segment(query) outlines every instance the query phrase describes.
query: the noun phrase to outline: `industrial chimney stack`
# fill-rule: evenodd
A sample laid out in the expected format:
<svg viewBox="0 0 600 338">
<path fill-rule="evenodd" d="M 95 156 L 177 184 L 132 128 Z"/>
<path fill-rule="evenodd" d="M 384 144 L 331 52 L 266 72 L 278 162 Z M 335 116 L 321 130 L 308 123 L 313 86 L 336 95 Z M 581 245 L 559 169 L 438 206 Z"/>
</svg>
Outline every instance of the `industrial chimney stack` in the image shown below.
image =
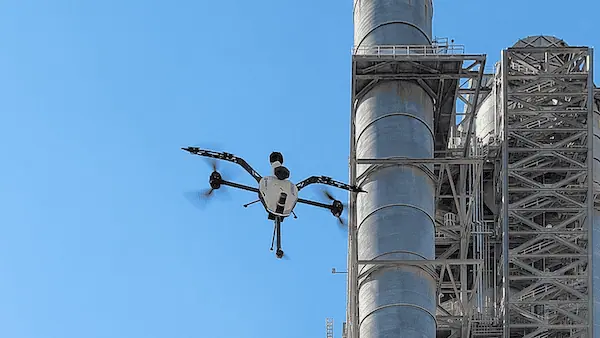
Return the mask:
<svg viewBox="0 0 600 338">
<path fill-rule="evenodd" d="M 361 186 L 369 193 L 359 195 L 356 199 L 358 260 L 435 260 L 434 222 L 435 202 L 434 180 L 428 172 L 432 167 L 398 164 L 379 166 L 366 177 Z M 382 158 L 399 157 L 432 159 L 434 154 L 433 116 L 434 108 L 433 98 L 416 81 L 380 80 L 355 103 L 356 158 Z M 434 277 L 421 266 L 379 266 L 358 281 L 359 326 L 360 338 L 402 337 L 407 338 L 434 338 L 436 334 L 435 312 L 436 308 L 436 287 Z M 354 0 L 354 36 L 355 54 L 373 53 L 375 47 L 401 45 L 432 45 L 432 0 Z M 361 176 L 371 166 L 365 164 L 356 166 L 356 175 Z M 364 272 L 365 268 L 361 268 L 358 273 Z"/>
</svg>

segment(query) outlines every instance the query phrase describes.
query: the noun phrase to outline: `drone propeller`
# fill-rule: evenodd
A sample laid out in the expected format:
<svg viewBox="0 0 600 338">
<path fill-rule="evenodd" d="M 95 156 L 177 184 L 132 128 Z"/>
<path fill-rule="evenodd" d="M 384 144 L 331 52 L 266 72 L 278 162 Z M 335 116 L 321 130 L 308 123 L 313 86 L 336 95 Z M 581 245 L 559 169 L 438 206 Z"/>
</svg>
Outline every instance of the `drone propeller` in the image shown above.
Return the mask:
<svg viewBox="0 0 600 338">
<path fill-rule="evenodd" d="M 216 172 L 220 173 L 223 177 L 226 177 L 230 179 L 234 177 L 236 175 L 231 175 L 231 174 L 230 170 L 224 170 L 222 164 L 222 162 L 214 158 L 204 158 L 204 160 L 210 167 L 212 171 L 212 172 Z"/>
<path fill-rule="evenodd" d="M 212 189 L 203 189 L 205 190 L 195 191 L 185 192 L 183 195 L 193 206 L 199 209 L 203 209 L 208 201 L 209 200 L 209 196 L 212 195 Z"/>
<path fill-rule="evenodd" d="M 211 168 L 212 172 L 218 172 L 222 175 L 224 179 L 235 179 L 237 175 L 235 174 L 236 172 L 231 170 L 230 171 L 231 167 L 227 165 L 223 165 L 223 161 L 215 158 L 206 157 L 202 157 L 202 160 Z M 219 152 L 222 148 L 221 144 L 210 142 L 201 142 L 201 144 L 196 144 L 191 146 L 203 149 L 212 149 Z"/>
<path fill-rule="evenodd" d="M 345 227 L 347 225 L 345 220 L 341 217 L 341 213 L 342 214 L 344 209 L 348 207 L 347 203 L 343 203 L 335 198 L 328 189 L 324 188 L 321 191 L 325 198 L 331 201 L 334 209 L 332 212 L 334 215 L 338 220 L 338 222 L 341 227 Z"/>
<path fill-rule="evenodd" d="M 215 197 L 216 193 L 214 188 L 207 188 L 203 189 L 190 191 L 183 193 L 184 198 L 185 198 L 195 207 L 202 210 L 209 202 L 211 200 Z M 229 196 L 226 189 L 219 195 L 224 196 Z M 219 190 L 223 190 L 222 188 L 223 186 L 220 187 Z"/>
<path fill-rule="evenodd" d="M 218 171 L 219 167 L 217 159 L 211 158 L 205 158 L 205 160 L 210 166 L 213 171 L 213 172 Z"/>
<path fill-rule="evenodd" d="M 188 192 L 184 194 L 184 197 L 190 201 L 193 205 L 200 209 L 203 208 L 210 199 L 215 196 L 215 190 L 221 189 L 223 186 L 220 182 L 223 180 L 222 175 L 218 170 L 218 161 L 215 159 L 207 159 L 207 161 L 213 171 L 209 177 L 209 181 L 210 187 L 199 191 Z"/>
<path fill-rule="evenodd" d="M 341 215 L 336 217 L 338 219 L 338 223 L 340 227 L 344 227 L 344 230 L 347 225 L 347 224 L 344 218 L 341 217 Z"/>
</svg>

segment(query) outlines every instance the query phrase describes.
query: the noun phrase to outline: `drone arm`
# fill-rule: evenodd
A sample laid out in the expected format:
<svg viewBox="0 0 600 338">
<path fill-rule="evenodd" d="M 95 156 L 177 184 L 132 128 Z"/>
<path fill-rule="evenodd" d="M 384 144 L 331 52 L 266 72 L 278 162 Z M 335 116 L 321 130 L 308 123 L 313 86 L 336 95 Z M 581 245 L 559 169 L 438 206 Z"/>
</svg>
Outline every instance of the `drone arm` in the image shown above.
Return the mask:
<svg viewBox="0 0 600 338">
<path fill-rule="evenodd" d="M 219 182 L 223 185 L 224 185 L 240 189 L 257 193 L 259 193 L 259 189 L 252 187 L 244 185 L 238 183 L 222 180 Z"/>
<path fill-rule="evenodd" d="M 319 207 L 330 210 L 332 209 L 332 205 L 330 205 L 318 202 L 312 201 L 307 199 L 299 198 L 297 201 L 297 202 L 314 206 Z"/>
<path fill-rule="evenodd" d="M 365 192 L 361 188 L 349 185 L 345 183 L 334 180 L 332 178 L 325 176 L 312 176 L 296 184 L 298 190 L 300 190 L 307 186 L 311 184 L 322 184 L 329 185 L 335 187 L 353 192 Z"/>
<path fill-rule="evenodd" d="M 222 152 L 218 152 L 207 150 L 201 149 L 197 147 L 189 147 L 180 149 L 187 151 L 192 154 L 228 161 L 239 165 L 243 168 L 258 182 L 262 179 L 261 175 L 256 172 L 246 161 L 241 158 L 229 153 Z"/>
</svg>

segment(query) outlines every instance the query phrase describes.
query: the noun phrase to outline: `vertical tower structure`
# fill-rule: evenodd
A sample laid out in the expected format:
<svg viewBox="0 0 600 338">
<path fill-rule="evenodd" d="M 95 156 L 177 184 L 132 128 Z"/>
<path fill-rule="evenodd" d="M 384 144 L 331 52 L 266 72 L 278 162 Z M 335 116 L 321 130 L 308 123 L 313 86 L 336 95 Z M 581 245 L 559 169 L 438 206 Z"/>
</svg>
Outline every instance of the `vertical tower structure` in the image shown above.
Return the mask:
<svg viewBox="0 0 600 338">
<path fill-rule="evenodd" d="M 431 39 L 432 1 L 406 0 L 354 0 L 355 44 L 353 51 L 350 144 L 350 182 L 367 190 L 368 194 L 350 194 L 347 324 L 343 333 L 346 338 L 385 337 L 517 337 L 546 338 L 599 336 L 596 319 L 600 317 L 600 269 L 596 259 L 600 256 L 600 183 L 599 167 L 600 92 L 593 84 L 593 50 L 588 47 L 570 47 L 562 40 L 548 36 L 527 37 L 505 51 L 493 74 L 484 75 L 485 54 L 464 54 L 464 48 Z M 464 112 L 456 112 L 455 100 L 465 102 Z M 456 115 L 464 115 L 461 123 L 456 124 Z"/>
<path fill-rule="evenodd" d="M 563 41 L 553 37 L 543 36 L 523 39 L 503 52 L 502 67 L 502 81 L 504 137 L 502 174 L 503 193 L 502 213 L 504 269 L 504 337 L 593 337 L 592 255 L 592 240 L 594 196 L 593 185 L 593 118 L 594 92 L 592 58 L 592 49 L 585 47 L 570 47 Z"/>
<path fill-rule="evenodd" d="M 357 164 L 355 175 L 364 177 L 361 186 L 369 193 L 358 196 L 356 202 L 356 240 L 358 260 L 433 260 L 435 256 L 435 187 L 432 166 L 394 163 L 371 167 L 367 164 Z M 364 91 L 362 96 L 355 102 L 355 152 L 357 158 L 409 158 L 432 159 L 434 155 L 434 99 L 418 82 L 382 78 Z M 353 330 L 358 330 L 361 338 L 404 337 L 435 337 L 436 282 L 431 272 L 422 266 L 410 265 L 384 266 L 366 267 L 354 272 L 361 274 L 356 290 L 359 314 Z M 354 0 L 354 31 L 355 54 L 373 53 L 373 48 L 398 45 L 432 45 L 432 0 Z"/>
<path fill-rule="evenodd" d="M 479 201 L 467 178 L 480 171 L 483 158 L 477 158 L 474 118 L 481 94 L 486 57 L 482 54 L 464 54 L 464 46 L 447 44 L 447 40 L 431 39 L 433 8 L 431 0 L 354 0 L 355 42 L 352 58 L 352 82 L 350 148 L 350 182 L 363 188 L 368 194 L 351 193 L 349 214 L 348 295 L 346 337 L 351 338 L 409 337 L 430 338 L 436 337 L 436 328 L 467 337 L 471 326 L 470 321 L 457 319 L 472 318 L 476 280 L 472 274 L 480 275 L 482 260 L 470 258 L 468 242 L 473 227 L 479 226 L 477 217 Z M 462 128 L 457 127 L 455 103 L 458 97 L 466 104 Z M 448 212 L 456 215 L 457 222 L 444 222 Z"/>
</svg>

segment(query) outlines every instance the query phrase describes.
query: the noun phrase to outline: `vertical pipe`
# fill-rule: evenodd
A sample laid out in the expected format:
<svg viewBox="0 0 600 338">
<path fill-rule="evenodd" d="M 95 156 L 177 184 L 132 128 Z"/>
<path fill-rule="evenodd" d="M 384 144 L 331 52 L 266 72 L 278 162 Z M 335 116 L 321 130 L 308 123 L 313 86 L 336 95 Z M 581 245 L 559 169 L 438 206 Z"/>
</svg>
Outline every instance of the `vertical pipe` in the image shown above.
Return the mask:
<svg viewBox="0 0 600 338">
<path fill-rule="evenodd" d="M 356 238 L 356 193 L 350 192 L 349 224 L 348 239 L 348 261 L 347 286 L 348 290 L 347 309 L 347 329 L 348 331 L 347 336 L 350 338 L 358 338 L 358 332 L 357 328 L 358 322 L 358 316 L 356 309 L 356 305 L 358 301 L 357 292 L 357 280 L 358 262 Z M 354 96 L 355 88 L 355 81 L 351 82 L 351 94 L 350 139 L 349 177 L 349 182 L 355 186 L 357 185 L 356 176 L 355 122 L 355 100 Z M 355 74 L 356 66 L 353 60 L 351 67 L 352 67 L 352 74 Z"/>
<path fill-rule="evenodd" d="M 593 248 L 592 267 L 591 269 L 593 277 L 592 287 L 593 291 L 591 298 L 594 300 L 593 305 L 593 320 L 594 326 L 593 330 L 596 336 L 600 336 L 600 264 L 597 263 L 600 258 L 600 209 L 596 207 L 594 211 L 593 226 L 593 234 L 591 243 L 587 246 Z M 594 194 L 598 193 L 597 185 L 600 181 L 600 111 L 600 107 L 598 104 L 594 104 L 593 108 L 594 112 L 593 129 L 593 166 L 594 174 L 592 183 L 594 187 Z"/>
<path fill-rule="evenodd" d="M 589 317 L 593 324 L 592 330 L 598 337 L 600 328 L 600 296 L 599 298 L 600 290 L 600 269 L 596 261 L 600 254 L 600 209 L 594 209 L 592 226 L 593 224 L 593 237 L 592 235 L 593 246 L 589 246 L 593 256 L 592 261 L 592 275 L 593 279 L 592 286 L 592 294 L 590 298 L 593 300 L 592 316 Z M 594 337 L 591 333 L 589 337 Z"/>
<path fill-rule="evenodd" d="M 470 202 L 474 211 L 473 214 L 472 225 L 474 228 L 475 233 L 473 237 L 473 241 L 477 247 L 473 251 L 475 258 L 484 262 L 482 265 L 476 266 L 477 272 L 480 277 L 477 283 L 477 309 L 481 316 L 487 316 L 487 301 L 489 296 L 491 285 L 489 284 L 487 266 L 488 268 L 487 257 L 487 230 L 485 226 L 482 207 L 483 207 L 482 189 L 483 185 L 483 171 L 482 164 L 475 163 L 471 165 L 471 189 L 470 194 L 473 198 Z M 482 143 L 480 138 L 475 137 L 472 144 L 472 157 L 478 157 L 482 155 Z M 472 277 L 475 278 L 477 274 Z"/>
<path fill-rule="evenodd" d="M 362 186 L 370 193 L 358 195 L 356 200 L 358 256 L 359 260 L 386 259 L 406 259 L 419 260 L 435 258 L 434 221 L 434 180 L 429 176 L 430 167 L 397 165 L 380 167 L 365 179 Z M 413 82 L 401 81 L 385 81 L 379 83 L 357 102 L 355 120 L 356 158 L 384 158 L 389 157 L 432 158 L 434 148 L 433 123 L 433 100 L 423 88 Z M 435 312 L 436 306 L 434 278 L 421 267 L 405 266 L 401 267 L 382 267 L 371 272 L 358 282 L 359 320 L 358 329 L 361 338 L 403 337 L 434 338 L 436 334 Z M 431 45 L 432 15 L 433 9 L 431 0 L 354 0 L 355 46 L 359 48 L 386 45 Z M 360 165 L 355 169 L 358 176 L 367 169 L 368 165 Z"/>
<path fill-rule="evenodd" d="M 588 136 L 587 140 L 588 144 L 587 160 L 588 170 L 588 179 L 587 177 L 588 191 L 587 198 L 588 216 L 586 221 L 588 228 L 588 244 L 587 248 L 588 252 L 588 290 L 591 290 L 589 297 L 588 307 L 591 315 L 588 315 L 589 325 L 589 329 L 588 333 L 589 337 L 594 337 L 595 331 L 593 318 L 595 305 L 594 301 L 597 296 L 594 292 L 594 259 L 594 194 L 594 133 L 594 91 L 595 87 L 594 82 L 593 49 L 589 47 L 587 60 L 588 74 L 588 82 L 587 86 L 588 92 L 587 102 L 588 108 L 587 124 L 588 128 Z"/>
<path fill-rule="evenodd" d="M 502 258 L 503 274 L 502 282 L 503 286 L 502 291 L 503 325 L 503 338 L 510 338 L 509 311 L 510 283 L 509 285 L 509 261 L 508 257 L 509 249 L 509 213 L 508 206 L 509 202 L 508 189 L 509 188 L 508 181 L 508 146 L 509 148 L 507 130 L 509 125 L 507 112 L 508 108 L 508 65 L 508 51 L 503 49 L 502 56 L 502 103 L 503 139 L 502 142 L 502 197 L 501 203 L 502 221 Z"/>
<path fill-rule="evenodd" d="M 477 234 L 476 238 L 477 252 L 476 259 L 482 260 L 484 259 L 483 238 L 484 238 L 482 225 L 483 219 L 480 208 L 481 204 L 481 200 L 480 196 L 482 184 L 481 185 L 482 178 L 479 172 L 479 164 L 474 164 L 471 166 L 473 187 L 471 191 L 471 195 L 473 199 L 471 203 L 474 210 L 474 219 L 472 223 L 476 228 L 475 230 Z M 480 277 L 477 283 L 477 296 L 478 310 L 481 314 L 484 310 L 484 297 L 487 290 L 483 286 L 486 281 L 485 269 L 486 265 L 484 264 L 475 267 L 477 270 Z M 478 137 L 473 140 L 474 155 L 479 157 L 479 146 Z"/>
</svg>

